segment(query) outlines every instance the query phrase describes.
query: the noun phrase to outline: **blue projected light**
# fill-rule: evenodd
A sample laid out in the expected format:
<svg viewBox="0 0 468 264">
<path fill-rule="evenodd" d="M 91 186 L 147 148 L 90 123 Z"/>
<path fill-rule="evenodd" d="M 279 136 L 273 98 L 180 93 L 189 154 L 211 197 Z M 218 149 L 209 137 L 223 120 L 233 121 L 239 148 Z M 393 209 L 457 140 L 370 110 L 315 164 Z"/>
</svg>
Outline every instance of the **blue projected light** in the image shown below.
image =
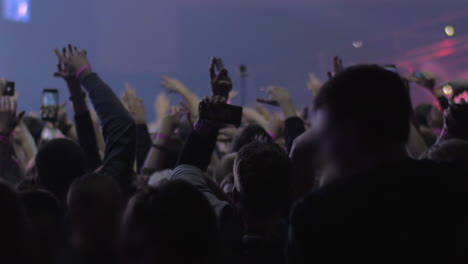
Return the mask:
<svg viewBox="0 0 468 264">
<path fill-rule="evenodd" d="M 23 22 L 25 23 L 30 21 L 30 0 L 2 0 L 4 1 L 3 8 L 3 14 L 5 19 L 17 22 Z"/>
</svg>

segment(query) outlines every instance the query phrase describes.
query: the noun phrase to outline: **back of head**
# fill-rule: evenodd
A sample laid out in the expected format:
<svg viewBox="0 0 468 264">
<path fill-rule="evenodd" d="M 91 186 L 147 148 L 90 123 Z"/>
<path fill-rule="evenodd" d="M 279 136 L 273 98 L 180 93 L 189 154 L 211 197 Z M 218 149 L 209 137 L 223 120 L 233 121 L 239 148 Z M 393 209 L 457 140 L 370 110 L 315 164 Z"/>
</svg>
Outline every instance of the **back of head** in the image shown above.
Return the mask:
<svg viewBox="0 0 468 264">
<path fill-rule="evenodd" d="M 231 151 L 234 152 L 238 152 L 241 148 L 250 143 L 254 141 L 258 138 L 263 138 L 269 141 L 271 141 L 271 136 L 259 125 L 248 125 L 240 130 L 233 140 L 232 144 L 232 148 Z"/>
<path fill-rule="evenodd" d="M 97 245 L 106 246 L 112 246 L 118 226 L 118 221 L 123 205 L 123 198 L 119 186 L 112 177 L 100 174 L 94 173 L 76 179 L 71 186 L 67 199 L 69 210 L 70 221 L 72 232 L 80 237 L 82 242 L 85 242 L 87 246 L 93 247 Z"/>
<path fill-rule="evenodd" d="M 38 183 L 45 189 L 51 192 L 60 199 L 64 199 L 69 187 L 74 179 L 82 175 L 86 172 L 86 158 L 84 152 L 78 144 L 68 139 L 61 138 L 50 140 L 41 146 L 36 156 L 37 178 Z"/>
<path fill-rule="evenodd" d="M 280 216 L 285 213 L 289 206 L 291 201 L 292 189 L 292 165 L 287 153 L 276 144 L 271 142 L 257 140 L 243 147 L 237 154 L 234 167 L 235 188 L 239 193 L 239 205 L 243 214 L 258 219 L 267 219 Z"/>
<path fill-rule="evenodd" d="M 27 249 L 25 243 L 27 229 L 26 228 L 26 217 L 23 205 L 19 196 L 11 186 L 0 180 L 0 210 L 1 214 L 0 221 L 0 263 L 22 263 L 18 257 L 23 257 Z"/>
<path fill-rule="evenodd" d="M 323 131 L 322 135 L 334 142 L 336 148 L 341 148 L 348 142 L 355 142 L 362 148 L 367 148 L 373 151 L 379 150 L 383 147 L 405 146 L 408 138 L 410 127 L 410 114 L 412 109 L 408 86 L 399 75 L 376 65 L 362 65 L 349 67 L 324 84 L 315 100 L 314 111 L 323 113 Z"/>
<path fill-rule="evenodd" d="M 129 263 L 212 263 L 217 252 L 216 248 L 217 236 L 217 221 L 213 210 L 207 199 L 194 187 L 187 183 L 179 181 L 162 183 L 158 188 L 149 188 L 135 195 L 129 202 L 125 211 L 122 236 L 126 257 Z"/>
<path fill-rule="evenodd" d="M 57 248 L 62 246 L 64 231 L 64 213 L 60 202 L 54 195 L 49 192 L 40 190 L 21 192 L 21 197 L 25 207 L 27 216 L 31 226 L 31 234 L 30 239 L 32 243 L 31 252 L 37 262 L 42 263 L 50 263 L 56 256 Z"/>
</svg>

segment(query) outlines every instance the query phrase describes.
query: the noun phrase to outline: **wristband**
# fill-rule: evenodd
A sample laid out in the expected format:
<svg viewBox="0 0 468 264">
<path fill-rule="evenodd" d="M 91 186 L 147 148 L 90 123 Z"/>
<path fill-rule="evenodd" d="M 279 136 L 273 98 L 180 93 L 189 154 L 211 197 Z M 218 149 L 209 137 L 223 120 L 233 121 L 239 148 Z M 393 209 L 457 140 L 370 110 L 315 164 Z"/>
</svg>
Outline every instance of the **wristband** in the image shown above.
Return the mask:
<svg viewBox="0 0 468 264">
<path fill-rule="evenodd" d="M 77 80 L 78 78 L 79 80 L 79 78 L 84 71 L 90 69 L 90 66 L 88 65 L 86 65 L 82 67 L 76 72 L 75 76 Z"/>
<path fill-rule="evenodd" d="M 274 133 L 272 132 L 268 132 L 267 130 L 267 134 L 273 139 L 271 140 L 275 140 L 279 137 Z"/>
<path fill-rule="evenodd" d="M 171 139 L 170 136 L 162 133 L 157 133 L 156 135 L 156 139 L 163 139 L 165 141 L 169 141 Z"/>
</svg>

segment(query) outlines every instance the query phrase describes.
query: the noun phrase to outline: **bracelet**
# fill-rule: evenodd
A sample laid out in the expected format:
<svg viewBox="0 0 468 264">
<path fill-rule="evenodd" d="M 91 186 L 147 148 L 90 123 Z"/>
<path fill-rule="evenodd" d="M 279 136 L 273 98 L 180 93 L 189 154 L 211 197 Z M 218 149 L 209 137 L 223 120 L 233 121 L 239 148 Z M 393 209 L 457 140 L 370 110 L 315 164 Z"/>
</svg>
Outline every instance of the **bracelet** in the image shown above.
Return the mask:
<svg viewBox="0 0 468 264">
<path fill-rule="evenodd" d="M 275 140 L 279 137 L 274 133 L 272 132 L 268 132 L 267 130 L 267 134 L 273 139 L 271 140 Z"/>
<path fill-rule="evenodd" d="M 90 69 L 90 66 L 88 65 L 86 65 L 82 67 L 76 72 L 75 76 L 77 80 L 78 79 L 79 79 L 82 73 L 86 70 Z"/>
<path fill-rule="evenodd" d="M 86 98 L 86 93 L 82 92 L 78 95 L 73 96 L 73 95 L 69 97 L 69 100 L 73 102 L 76 101 L 81 100 Z"/>
<path fill-rule="evenodd" d="M 167 147 L 155 144 L 153 144 L 152 147 L 162 151 L 169 152 L 169 149 Z"/>
<path fill-rule="evenodd" d="M 162 133 L 157 133 L 156 135 L 156 139 L 162 139 L 166 141 L 168 141 L 172 138 L 170 136 Z"/>
</svg>

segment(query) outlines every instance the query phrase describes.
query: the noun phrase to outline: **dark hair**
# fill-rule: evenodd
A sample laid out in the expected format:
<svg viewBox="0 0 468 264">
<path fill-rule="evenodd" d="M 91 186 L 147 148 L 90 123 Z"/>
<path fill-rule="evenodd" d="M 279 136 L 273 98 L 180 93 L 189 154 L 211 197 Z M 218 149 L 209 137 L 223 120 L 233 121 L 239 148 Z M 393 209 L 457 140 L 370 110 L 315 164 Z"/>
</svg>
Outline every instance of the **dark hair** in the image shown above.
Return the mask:
<svg viewBox="0 0 468 264">
<path fill-rule="evenodd" d="M 429 126 L 428 121 L 428 117 L 430 113 L 433 106 L 430 104 L 419 104 L 414 110 L 415 115 L 417 123 L 420 125 L 428 127 Z"/>
<path fill-rule="evenodd" d="M 19 196 L 12 187 L 0 179 L 0 210 L 1 214 L 0 221 L 0 263 L 22 263 L 26 261 L 27 247 L 25 244 L 26 240 L 27 228 L 26 216 L 23 204 Z"/>
<path fill-rule="evenodd" d="M 245 146 L 237 153 L 235 165 L 235 176 L 238 183 L 239 198 L 239 205 L 242 212 L 251 216 L 262 219 L 277 216 L 285 212 L 290 205 L 292 193 L 292 167 L 291 162 L 286 152 L 276 144 L 271 142 L 256 140 Z"/>
<path fill-rule="evenodd" d="M 43 144 L 37 153 L 35 162 L 37 169 L 37 178 L 38 184 L 55 195 L 61 200 L 64 199 L 69 187 L 74 179 L 82 175 L 86 172 L 86 160 L 85 153 L 78 144 L 73 141 L 68 139 L 61 138 L 51 140 Z"/>
<path fill-rule="evenodd" d="M 339 126 L 350 122 L 361 130 L 361 135 L 369 141 L 376 145 L 383 144 L 389 145 L 406 143 L 408 138 L 410 127 L 410 116 L 412 109 L 408 86 L 398 74 L 389 71 L 377 65 L 358 65 L 360 66 L 349 67 L 323 85 L 315 100 L 314 106 L 315 110 L 326 108 L 331 122 Z"/>
<path fill-rule="evenodd" d="M 171 182 L 166 182 L 155 188 L 148 188 L 135 195 L 128 203 L 124 216 L 123 232 L 122 236 L 127 259 L 131 263 L 145 260 L 161 263 L 209 263 L 214 261 L 214 256 L 217 251 L 217 222 L 213 209 L 206 198 L 193 186 L 180 180 Z"/>
<path fill-rule="evenodd" d="M 77 178 L 70 187 L 67 200 L 71 226 L 74 231 L 82 232 L 85 237 L 92 240 L 87 243 L 102 243 L 102 246 L 109 246 L 115 239 L 116 232 L 121 211 L 123 207 L 123 198 L 118 184 L 112 177 L 97 173 L 93 173 Z"/>
<path fill-rule="evenodd" d="M 241 148 L 250 143 L 254 141 L 258 138 L 263 138 L 268 141 L 272 140 L 271 136 L 266 132 L 266 130 L 259 125 L 253 124 L 254 125 L 249 125 L 241 129 L 234 138 L 232 144 L 231 152 L 238 152 Z"/>
<path fill-rule="evenodd" d="M 62 247 L 64 239 L 65 226 L 64 225 L 64 212 L 60 202 L 54 195 L 49 192 L 42 190 L 22 192 L 21 197 L 24 204 L 29 222 L 31 225 L 31 233 L 30 238 L 32 245 L 30 252 L 35 258 L 36 262 L 43 263 L 50 263 L 56 259 L 57 249 Z"/>
</svg>

